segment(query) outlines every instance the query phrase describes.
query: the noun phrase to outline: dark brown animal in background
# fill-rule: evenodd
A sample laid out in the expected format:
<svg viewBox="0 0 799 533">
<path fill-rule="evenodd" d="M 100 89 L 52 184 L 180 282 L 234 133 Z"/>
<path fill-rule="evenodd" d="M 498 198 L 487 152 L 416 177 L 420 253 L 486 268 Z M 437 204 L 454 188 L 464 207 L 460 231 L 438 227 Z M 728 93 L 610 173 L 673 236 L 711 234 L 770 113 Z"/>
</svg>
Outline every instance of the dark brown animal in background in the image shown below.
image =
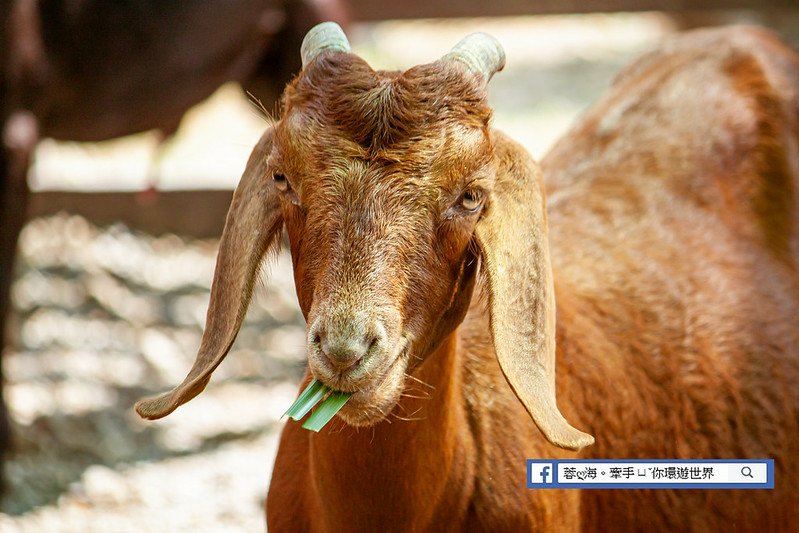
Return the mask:
<svg viewBox="0 0 799 533">
<path fill-rule="evenodd" d="M 377 72 L 351 52 L 342 31 L 330 23 L 311 30 L 303 45 L 303 72 L 284 92 L 284 114 L 257 144 L 234 197 L 221 243 L 203 343 L 186 381 L 166 395 L 138 403 L 140 416 L 159 419 L 201 392 L 232 344 L 244 316 L 261 259 L 288 230 L 299 302 L 308 323 L 309 375 L 353 395 L 336 420 L 316 435 L 290 420 L 283 431 L 266 506 L 269 531 L 525 531 L 646 531 L 787 530 L 799 521 L 799 292 L 797 266 L 799 259 L 799 57 L 767 31 L 745 28 L 704 31 L 677 37 L 624 71 L 611 89 L 550 152 L 542 166 L 550 196 L 547 204 L 540 169 L 521 147 L 491 127 L 485 85 L 505 60 L 500 45 L 484 34 L 470 35 L 439 61 L 400 72 Z M 777 483 L 774 491 L 667 490 L 565 491 L 525 489 L 525 458 L 775 458 Z M 556 389 L 563 415 L 597 439 L 569 426 L 555 404 Z"/>
<path fill-rule="evenodd" d="M 17 238 L 25 220 L 28 197 L 27 171 L 35 145 L 41 137 L 80 141 L 99 141 L 152 129 L 160 130 L 166 137 L 175 132 L 184 113 L 227 81 L 237 81 L 269 106 L 300 66 L 296 51 L 308 29 L 322 20 L 345 18 L 341 0 L 192 0 L 176 2 L 157 0 L 129 2 L 42 0 L 18 0 L 0 3 L 0 211 L 0 348 L 2 352 Z M 7 414 L 0 394 L 0 462 L 8 444 Z"/>
</svg>

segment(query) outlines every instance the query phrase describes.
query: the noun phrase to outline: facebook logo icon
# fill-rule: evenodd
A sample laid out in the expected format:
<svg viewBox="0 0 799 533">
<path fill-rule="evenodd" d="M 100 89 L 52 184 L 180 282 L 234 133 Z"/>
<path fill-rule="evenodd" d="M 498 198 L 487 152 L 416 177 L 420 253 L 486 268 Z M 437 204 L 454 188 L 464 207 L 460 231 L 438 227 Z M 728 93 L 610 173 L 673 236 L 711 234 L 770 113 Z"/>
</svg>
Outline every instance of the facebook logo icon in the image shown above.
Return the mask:
<svg viewBox="0 0 799 533">
<path fill-rule="evenodd" d="M 543 462 L 536 462 L 530 461 L 528 464 L 528 487 L 532 488 L 537 486 L 548 485 L 554 483 L 554 467 L 553 463 Z"/>
</svg>

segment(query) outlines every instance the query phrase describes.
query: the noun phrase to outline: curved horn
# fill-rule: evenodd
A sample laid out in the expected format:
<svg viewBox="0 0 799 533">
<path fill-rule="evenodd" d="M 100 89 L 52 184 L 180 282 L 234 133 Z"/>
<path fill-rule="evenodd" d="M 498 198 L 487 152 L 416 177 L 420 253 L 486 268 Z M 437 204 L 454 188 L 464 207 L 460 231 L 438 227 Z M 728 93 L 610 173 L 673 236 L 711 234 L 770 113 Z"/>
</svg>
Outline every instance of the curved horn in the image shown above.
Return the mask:
<svg viewBox="0 0 799 533">
<path fill-rule="evenodd" d="M 310 29 L 304 38 L 301 47 L 302 66 L 304 68 L 314 60 L 318 56 L 323 53 L 334 52 L 343 52 L 347 53 L 351 50 L 350 45 L 343 31 L 339 25 L 334 22 L 323 22 Z"/>
<path fill-rule="evenodd" d="M 442 58 L 446 60 L 457 60 L 465 63 L 471 71 L 482 76 L 487 83 L 494 74 L 503 69 L 505 62 L 505 51 L 497 39 L 490 35 L 482 32 L 469 34 L 454 46 L 452 50 Z"/>
</svg>

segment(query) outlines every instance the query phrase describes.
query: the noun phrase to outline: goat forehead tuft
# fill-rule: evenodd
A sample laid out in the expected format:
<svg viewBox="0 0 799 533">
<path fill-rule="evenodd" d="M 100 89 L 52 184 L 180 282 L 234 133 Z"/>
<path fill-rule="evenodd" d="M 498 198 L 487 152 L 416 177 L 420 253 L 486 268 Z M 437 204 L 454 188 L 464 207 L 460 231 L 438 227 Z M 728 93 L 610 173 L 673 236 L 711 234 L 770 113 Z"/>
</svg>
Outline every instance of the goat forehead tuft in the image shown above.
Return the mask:
<svg viewBox="0 0 799 533">
<path fill-rule="evenodd" d="M 287 90 L 285 101 L 287 112 L 296 111 L 308 117 L 306 123 L 335 133 L 374 153 L 415 141 L 436 136 L 437 131 L 455 127 L 484 128 L 492 116 L 484 90 L 476 79 L 441 61 L 412 68 L 402 73 L 374 71 L 361 58 L 348 54 L 332 54 L 321 59 L 299 77 Z"/>
</svg>

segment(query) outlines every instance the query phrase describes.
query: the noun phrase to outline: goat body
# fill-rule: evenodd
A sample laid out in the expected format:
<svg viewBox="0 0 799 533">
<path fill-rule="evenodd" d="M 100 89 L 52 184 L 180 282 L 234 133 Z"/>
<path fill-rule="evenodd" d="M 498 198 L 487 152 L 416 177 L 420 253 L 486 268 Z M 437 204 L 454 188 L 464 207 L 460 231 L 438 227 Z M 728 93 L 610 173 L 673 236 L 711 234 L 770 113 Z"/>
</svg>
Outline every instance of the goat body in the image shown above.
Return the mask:
<svg viewBox="0 0 799 533">
<path fill-rule="evenodd" d="M 545 203 L 543 174 L 521 147 L 489 127 L 483 85 L 502 64 L 490 46 L 401 73 L 374 72 L 339 42 L 325 41 L 284 95 L 285 115 L 256 148 L 234 199 L 223 238 L 203 345 L 188 378 L 171 393 L 136 406 L 144 418 L 161 418 L 200 392 L 227 351 L 243 318 L 258 262 L 285 225 L 290 236 L 299 301 L 309 324 L 309 373 L 354 395 L 339 417 L 316 435 L 290 420 L 283 431 L 266 505 L 269 531 L 614 530 L 791 530 L 799 518 L 799 294 L 799 56 L 767 32 L 748 27 L 694 32 L 677 37 L 623 71 L 612 88 L 551 151 L 541 164 L 550 199 Z M 775 458 L 775 490 L 526 490 L 525 458 L 589 458 Z M 549 387 L 556 369 L 559 411 Z M 597 436 L 593 439 L 566 423 L 564 417 Z"/>
<path fill-rule="evenodd" d="M 550 238 L 557 288 L 560 397 L 567 401 L 576 419 L 598 436 L 596 446 L 581 453 L 586 458 L 775 458 L 775 491 L 585 491 L 580 497 L 583 529 L 619 529 L 789 531 L 799 522 L 799 499 L 792 487 L 799 479 L 799 56 L 765 30 L 735 27 L 689 33 L 668 42 L 622 72 L 611 89 L 541 161 L 549 196 Z"/>
</svg>

